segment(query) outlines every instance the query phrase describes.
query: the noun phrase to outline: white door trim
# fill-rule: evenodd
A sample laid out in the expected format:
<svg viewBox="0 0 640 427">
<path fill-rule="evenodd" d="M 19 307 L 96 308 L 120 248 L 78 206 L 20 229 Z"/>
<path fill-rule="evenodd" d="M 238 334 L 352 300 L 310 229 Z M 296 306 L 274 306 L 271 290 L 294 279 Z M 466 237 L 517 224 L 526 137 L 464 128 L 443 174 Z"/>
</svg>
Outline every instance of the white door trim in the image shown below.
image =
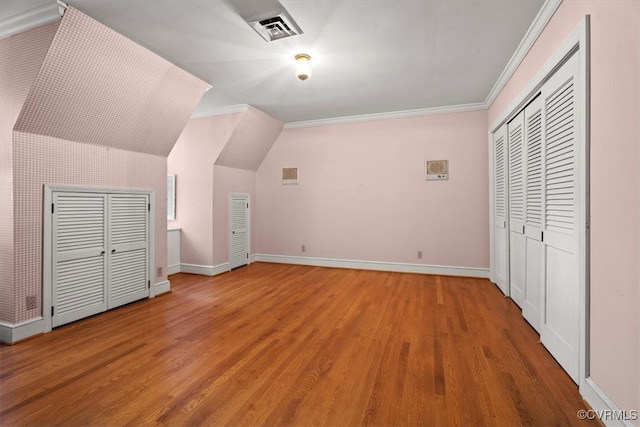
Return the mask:
<svg viewBox="0 0 640 427">
<path fill-rule="evenodd" d="M 51 314 L 52 298 L 52 266 L 53 243 L 52 239 L 53 227 L 51 211 L 51 207 L 53 202 L 53 194 L 58 191 L 84 193 L 127 194 L 145 194 L 149 196 L 150 209 L 149 216 L 149 251 L 148 276 L 150 281 L 154 277 L 155 265 L 155 190 L 151 189 L 138 189 L 103 187 L 96 187 L 65 185 L 56 185 L 44 184 L 44 191 L 43 216 L 43 248 L 42 271 L 42 316 L 44 323 L 43 333 L 52 331 L 52 318 Z M 149 297 L 154 297 L 156 292 L 155 286 L 151 286 L 149 290 Z"/>
</svg>

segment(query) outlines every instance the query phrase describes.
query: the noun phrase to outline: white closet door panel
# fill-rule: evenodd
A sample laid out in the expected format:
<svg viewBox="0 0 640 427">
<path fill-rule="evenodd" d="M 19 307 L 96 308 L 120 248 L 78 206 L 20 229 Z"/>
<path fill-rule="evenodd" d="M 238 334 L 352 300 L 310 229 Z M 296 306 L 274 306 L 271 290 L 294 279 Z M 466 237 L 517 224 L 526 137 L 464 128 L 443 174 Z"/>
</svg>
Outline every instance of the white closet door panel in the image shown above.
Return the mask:
<svg viewBox="0 0 640 427">
<path fill-rule="evenodd" d="M 524 235 L 525 229 L 525 179 L 526 160 L 524 146 L 524 111 L 521 111 L 508 125 L 508 143 L 509 148 L 508 155 L 509 163 L 508 167 L 509 211 L 509 222 L 510 226 L 509 233 L 510 238 L 509 251 L 509 276 L 510 296 L 517 305 L 522 307 L 524 302 L 526 280 L 526 239 Z"/>
<path fill-rule="evenodd" d="M 522 234 L 514 232 L 510 232 L 510 296 L 517 305 L 522 308 L 525 300 L 526 284 L 526 237 Z"/>
<path fill-rule="evenodd" d="M 236 195 L 232 195 L 230 199 L 230 270 L 248 264 L 248 224 L 248 196 Z"/>
<path fill-rule="evenodd" d="M 509 266 L 509 235 L 507 219 L 507 170 L 506 124 L 493 134 L 494 177 L 494 228 L 493 232 L 494 238 L 494 269 L 496 284 L 506 296 L 509 292 L 508 272 Z"/>
<path fill-rule="evenodd" d="M 522 309 L 523 316 L 536 331 L 540 332 L 542 322 L 544 283 L 545 278 L 544 251 L 544 244 L 536 239 L 526 237 L 526 268 L 524 301 Z"/>
<path fill-rule="evenodd" d="M 525 161 L 524 142 L 524 112 L 520 112 L 508 125 L 508 150 L 509 167 L 508 171 L 509 207 L 510 231 L 518 233 L 524 233 L 525 209 L 525 191 L 524 172 L 526 165 Z"/>
<path fill-rule="evenodd" d="M 526 159 L 525 182 L 525 228 L 527 236 L 541 241 L 541 235 L 543 219 L 543 146 L 542 109 L 543 105 L 542 98 L 538 97 L 525 108 L 525 145 Z"/>
<path fill-rule="evenodd" d="M 111 258 L 109 290 L 109 308 L 113 308 L 117 306 L 129 303 L 147 297 L 149 292 L 147 274 L 147 254 L 145 248 L 124 252 L 114 253 Z"/>
<path fill-rule="evenodd" d="M 109 298 L 109 309 L 140 299 L 148 297 L 149 293 L 148 261 L 149 243 L 148 239 L 149 199 L 145 194 L 132 195 L 119 194 L 111 194 L 109 198 L 109 245 L 110 253 L 108 294 Z"/>
<path fill-rule="evenodd" d="M 545 122 L 544 179 L 545 194 L 544 199 L 544 210 L 545 278 L 543 323 L 541 329 L 541 341 L 574 380 L 578 382 L 579 342 L 579 240 L 577 218 L 580 194 L 578 186 L 580 173 L 579 165 L 583 162 L 579 157 L 577 144 L 579 140 L 577 103 L 576 94 L 578 70 L 578 55 L 574 54 L 545 84 L 542 89 Z"/>
<path fill-rule="evenodd" d="M 53 195 L 53 241 L 52 304 L 53 308 L 52 327 L 59 326 L 106 310 L 106 260 L 105 255 L 106 235 L 105 231 L 107 202 L 105 195 L 85 193 L 64 193 L 60 192 Z"/>
<path fill-rule="evenodd" d="M 543 197 L 544 193 L 543 166 L 544 146 L 543 117 L 543 98 L 539 96 L 530 103 L 525 109 L 524 123 L 525 127 L 525 151 L 526 155 L 525 184 L 525 213 L 526 259 L 525 263 L 526 267 L 522 314 L 535 330 L 539 332 L 542 322 L 544 282 L 544 245 L 542 241 L 542 229 L 544 202 Z"/>
<path fill-rule="evenodd" d="M 550 246 L 546 246 L 545 309 L 541 331 L 541 341 L 574 381 L 578 382 L 579 359 L 578 355 L 579 350 L 578 345 L 579 324 L 577 300 L 579 289 L 578 277 L 576 273 L 578 266 L 578 260 L 574 253 L 566 252 Z"/>
</svg>

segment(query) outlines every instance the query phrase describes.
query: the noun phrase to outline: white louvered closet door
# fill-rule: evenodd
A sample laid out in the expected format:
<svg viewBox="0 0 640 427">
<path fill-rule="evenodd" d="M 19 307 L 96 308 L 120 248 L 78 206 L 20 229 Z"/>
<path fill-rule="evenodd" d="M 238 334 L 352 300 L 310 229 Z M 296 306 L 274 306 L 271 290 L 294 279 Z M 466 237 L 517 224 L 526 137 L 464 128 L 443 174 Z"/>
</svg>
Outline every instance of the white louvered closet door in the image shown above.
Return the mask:
<svg viewBox="0 0 640 427">
<path fill-rule="evenodd" d="M 524 233 L 525 197 L 524 174 L 525 164 L 524 141 L 524 111 L 516 116 L 508 125 L 509 161 L 508 181 L 509 195 L 509 259 L 510 297 L 522 308 L 524 301 L 525 292 L 526 254 L 526 243 Z"/>
<path fill-rule="evenodd" d="M 580 166 L 583 162 L 578 149 L 579 133 L 577 98 L 579 59 L 575 53 L 552 77 L 541 89 L 544 103 L 545 136 L 544 167 L 543 173 L 545 190 L 544 196 L 543 226 L 545 250 L 545 302 L 541 332 L 541 341 L 572 378 L 577 382 L 579 369 L 579 233 L 577 216 L 580 204 Z"/>
<path fill-rule="evenodd" d="M 109 199 L 109 270 L 108 305 L 109 309 L 149 296 L 149 275 L 148 271 L 149 259 L 149 197 L 145 194 L 110 194 Z"/>
<path fill-rule="evenodd" d="M 249 263 L 248 257 L 249 251 L 249 204 L 248 195 L 231 194 L 230 199 L 230 269 L 238 268 Z"/>
<path fill-rule="evenodd" d="M 506 124 L 493 134 L 494 177 L 494 255 L 495 277 L 496 283 L 504 294 L 508 296 L 509 290 L 508 278 L 509 256 L 509 239 L 507 217 L 507 163 L 506 158 L 507 152 L 506 141 Z"/>
<path fill-rule="evenodd" d="M 103 194 L 79 193 L 61 193 L 54 193 L 52 211 L 52 258 L 52 278 L 54 285 L 52 291 L 52 326 L 56 327 L 106 310 L 107 304 L 106 278 L 107 274 L 106 248 L 107 244 L 106 226 L 107 210 L 107 197 Z"/>
<path fill-rule="evenodd" d="M 524 204 L 526 269 L 524 302 L 522 308 L 523 317 L 539 332 L 542 319 L 544 266 L 544 246 L 542 242 L 543 202 L 543 189 L 544 185 L 542 177 L 543 143 L 543 101 L 540 95 L 526 107 L 524 120 L 525 132 L 525 170 L 524 174 L 525 200 Z"/>
</svg>

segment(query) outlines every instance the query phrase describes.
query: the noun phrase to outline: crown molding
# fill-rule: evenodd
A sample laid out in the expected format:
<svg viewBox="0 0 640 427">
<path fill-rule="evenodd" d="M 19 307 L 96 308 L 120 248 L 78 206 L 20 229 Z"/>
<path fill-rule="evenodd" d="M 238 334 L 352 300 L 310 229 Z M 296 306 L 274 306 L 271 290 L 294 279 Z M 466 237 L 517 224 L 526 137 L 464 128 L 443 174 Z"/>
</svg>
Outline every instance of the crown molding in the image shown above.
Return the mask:
<svg viewBox="0 0 640 427">
<path fill-rule="evenodd" d="M 52 2 L 39 6 L 35 7 L 24 12 L 0 20 L 0 39 L 28 30 L 53 21 L 60 18 L 59 6 L 56 2 Z"/>
<path fill-rule="evenodd" d="M 200 110 L 197 109 L 192 113 L 191 118 L 197 118 L 230 114 L 245 112 L 250 106 L 246 104 L 239 104 L 225 107 L 221 107 L 211 108 Z"/>
<path fill-rule="evenodd" d="M 286 123 L 283 129 L 292 129 L 332 125 L 353 123 L 392 119 L 407 118 L 424 116 L 465 112 L 487 109 L 484 103 L 467 104 L 419 109 L 380 113 L 360 115 L 330 118 Z"/>
<path fill-rule="evenodd" d="M 489 93 L 484 103 L 487 109 L 489 108 L 504 88 L 542 32 L 562 2 L 562 0 L 546 0 L 522 40 Z"/>
</svg>

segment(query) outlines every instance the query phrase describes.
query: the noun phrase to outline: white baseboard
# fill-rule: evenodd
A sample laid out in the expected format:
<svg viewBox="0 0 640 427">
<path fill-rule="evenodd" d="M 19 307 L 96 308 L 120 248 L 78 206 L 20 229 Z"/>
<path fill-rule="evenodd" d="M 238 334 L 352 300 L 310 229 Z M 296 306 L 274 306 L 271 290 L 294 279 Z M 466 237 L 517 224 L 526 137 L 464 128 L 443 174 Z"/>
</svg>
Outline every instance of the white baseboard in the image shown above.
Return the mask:
<svg viewBox="0 0 640 427">
<path fill-rule="evenodd" d="M 419 264 L 353 260 L 311 257 L 307 257 L 261 254 L 255 254 L 252 258 L 256 261 L 266 262 L 328 267 L 385 271 L 412 273 L 431 274 L 457 276 L 487 278 L 489 277 L 489 268 L 478 268 L 447 266 L 439 266 Z"/>
<path fill-rule="evenodd" d="M 632 418 L 631 409 L 627 409 L 625 414 L 621 410 L 595 382 L 590 376 L 580 384 L 580 393 L 584 399 L 599 416 L 597 417 L 608 427 L 634 427 L 634 424 L 629 419 L 624 419 L 626 414 L 626 418 Z M 635 418 L 639 415 L 636 411 Z"/>
<path fill-rule="evenodd" d="M 0 322 L 0 341 L 9 344 L 13 344 L 30 337 L 44 333 L 44 319 L 41 317 L 32 319 L 27 321 L 14 324 L 4 322 Z"/>
<path fill-rule="evenodd" d="M 171 288 L 170 287 L 170 283 L 167 279 L 165 281 L 157 283 L 154 284 L 154 296 L 156 296 L 165 293 L 170 292 Z"/>
<path fill-rule="evenodd" d="M 167 266 L 167 274 L 170 275 L 175 274 L 181 272 L 181 264 L 174 264 L 176 265 L 171 265 Z"/>
<path fill-rule="evenodd" d="M 189 264 L 184 263 L 180 264 L 180 272 L 185 273 L 196 274 L 208 276 L 214 276 L 229 271 L 229 262 L 213 266 L 209 266 Z"/>
</svg>

